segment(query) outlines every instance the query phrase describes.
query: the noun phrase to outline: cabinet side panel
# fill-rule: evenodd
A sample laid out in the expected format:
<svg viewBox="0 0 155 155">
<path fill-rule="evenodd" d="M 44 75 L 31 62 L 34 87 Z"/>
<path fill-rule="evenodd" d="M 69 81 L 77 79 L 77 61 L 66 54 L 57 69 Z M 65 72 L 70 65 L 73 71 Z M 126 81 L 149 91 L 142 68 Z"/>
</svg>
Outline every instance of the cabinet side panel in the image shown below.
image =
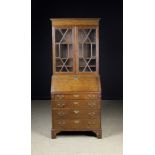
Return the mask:
<svg viewBox="0 0 155 155">
<path fill-rule="evenodd" d="M 99 75 L 99 26 L 96 26 L 96 71 Z"/>
<path fill-rule="evenodd" d="M 55 29 L 52 25 L 52 50 L 53 64 L 53 73 L 55 73 L 55 65 L 56 67 L 55 60 Z"/>
</svg>

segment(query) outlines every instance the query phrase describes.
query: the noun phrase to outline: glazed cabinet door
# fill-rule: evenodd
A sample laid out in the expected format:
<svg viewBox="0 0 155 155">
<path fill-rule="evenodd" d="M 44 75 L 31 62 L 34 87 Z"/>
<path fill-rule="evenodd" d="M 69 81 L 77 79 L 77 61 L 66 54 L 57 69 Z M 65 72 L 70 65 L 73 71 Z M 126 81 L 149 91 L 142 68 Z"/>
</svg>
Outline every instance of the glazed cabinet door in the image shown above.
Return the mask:
<svg viewBox="0 0 155 155">
<path fill-rule="evenodd" d="M 78 27 L 78 60 L 78 72 L 81 73 L 90 73 L 97 72 L 98 70 L 98 65 L 97 67 L 98 61 L 97 63 L 98 59 L 98 27 Z"/>
<path fill-rule="evenodd" d="M 52 34 L 53 32 L 53 60 L 54 64 L 53 69 L 55 73 L 73 73 L 75 71 L 74 64 L 74 29 L 71 27 L 53 27 Z"/>
</svg>

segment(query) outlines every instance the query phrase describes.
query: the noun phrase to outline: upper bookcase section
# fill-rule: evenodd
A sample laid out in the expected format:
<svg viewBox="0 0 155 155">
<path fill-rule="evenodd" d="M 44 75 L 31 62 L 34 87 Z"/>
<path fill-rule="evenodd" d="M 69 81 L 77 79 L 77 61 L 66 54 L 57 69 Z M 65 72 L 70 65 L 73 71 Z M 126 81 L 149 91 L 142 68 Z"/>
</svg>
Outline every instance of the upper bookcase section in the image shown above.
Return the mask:
<svg viewBox="0 0 155 155">
<path fill-rule="evenodd" d="M 54 18 L 49 19 L 51 20 L 53 26 L 71 26 L 69 25 L 76 26 L 89 26 L 87 25 L 92 26 L 98 26 L 99 24 L 100 18 L 58 18 L 56 19 Z"/>
</svg>

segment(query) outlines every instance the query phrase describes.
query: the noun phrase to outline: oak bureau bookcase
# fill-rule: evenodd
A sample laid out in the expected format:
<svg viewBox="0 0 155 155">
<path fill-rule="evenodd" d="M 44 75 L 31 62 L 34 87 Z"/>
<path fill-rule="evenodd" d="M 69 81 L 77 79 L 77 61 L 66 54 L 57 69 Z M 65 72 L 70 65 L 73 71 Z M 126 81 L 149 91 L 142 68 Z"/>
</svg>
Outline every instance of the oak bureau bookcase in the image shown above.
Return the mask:
<svg viewBox="0 0 155 155">
<path fill-rule="evenodd" d="M 52 31 L 52 44 L 53 72 L 51 84 L 51 98 L 52 122 L 51 137 L 54 139 L 59 132 L 64 131 L 91 131 L 95 133 L 98 138 L 102 138 L 101 121 L 101 88 L 99 72 L 99 18 L 68 18 L 60 19 L 51 19 Z"/>
</svg>

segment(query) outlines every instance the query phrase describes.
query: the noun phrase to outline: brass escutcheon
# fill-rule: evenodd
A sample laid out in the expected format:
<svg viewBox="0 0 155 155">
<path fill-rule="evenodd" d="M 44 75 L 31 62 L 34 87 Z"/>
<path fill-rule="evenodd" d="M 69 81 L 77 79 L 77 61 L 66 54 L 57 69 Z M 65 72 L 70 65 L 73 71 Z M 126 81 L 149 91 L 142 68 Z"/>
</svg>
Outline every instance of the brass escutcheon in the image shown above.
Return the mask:
<svg viewBox="0 0 155 155">
<path fill-rule="evenodd" d="M 81 111 L 78 110 L 74 110 L 74 113 L 77 114 Z"/>
</svg>

